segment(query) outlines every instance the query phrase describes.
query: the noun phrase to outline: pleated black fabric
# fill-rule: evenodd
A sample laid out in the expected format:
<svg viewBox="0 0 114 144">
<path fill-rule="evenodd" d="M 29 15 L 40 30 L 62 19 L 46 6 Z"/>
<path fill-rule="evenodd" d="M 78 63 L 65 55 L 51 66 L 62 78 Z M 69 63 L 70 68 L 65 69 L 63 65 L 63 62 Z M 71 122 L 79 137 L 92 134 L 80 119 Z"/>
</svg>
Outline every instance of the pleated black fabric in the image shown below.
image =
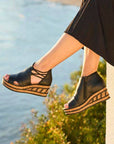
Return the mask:
<svg viewBox="0 0 114 144">
<path fill-rule="evenodd" d="M 114 66 L 114 0 L 84 0 L 83 4 L 82 4 L 78 13 L 72 21 L 64 32 L 69 34 L 78 40 L 83 44 L 101 56 L 108 62 L 112 65 Z"/>
</svg>

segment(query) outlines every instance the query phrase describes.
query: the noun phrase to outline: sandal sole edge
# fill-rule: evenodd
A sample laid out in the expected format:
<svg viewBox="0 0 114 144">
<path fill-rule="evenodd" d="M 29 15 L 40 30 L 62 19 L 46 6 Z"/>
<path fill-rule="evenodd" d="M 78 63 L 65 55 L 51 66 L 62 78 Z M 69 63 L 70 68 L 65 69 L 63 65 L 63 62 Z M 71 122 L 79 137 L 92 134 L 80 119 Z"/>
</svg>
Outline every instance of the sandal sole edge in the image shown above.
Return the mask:
<svg viewBox="0 0 114 144">
<path fill-rule="evenodd" d="M 107 93 L 107 89 L 105 86 L 105 88 L 101 90 L 93 95 L 84 103 L 82 103 L 84 104 L 80 106 L 72 109 L 65 109 L 67 110 L 64 109 L 65 114 L 73 114 L 78 113 L 96 104 L 104 101 L 110 98 L 108 91 Z M 95 98 L 96 100 L 96 96 L 99 97 L 97 96 L 101 97 L 95 101 L 91 102 L 91 100 Z M 104 92 L 105 92 L 105 96 L 104 97 L 98 96 L 103 93 Z M 92 103 L 89 103 L 90 102 Z"/>
<path fill-rule="evenodd" d="M 23 93 L 31 94 L 43 97 L 46 97 L 48 93 L 50 86 L 35 85 L 26 86 L 22 87 L 13 85 L 9 83 L 5 80 L 3 78 L 2 83 L 6 88 L 7 88 L 13 91 Z M 26 89 L 32 89 L 30 88 L 35 89 L 36 87 L 36 89 L 40 88 L 41 89 L 47 89 L 45 91 L 47 92 L 43 94 L 43 93 L 32 91 Z"/>
</svg>

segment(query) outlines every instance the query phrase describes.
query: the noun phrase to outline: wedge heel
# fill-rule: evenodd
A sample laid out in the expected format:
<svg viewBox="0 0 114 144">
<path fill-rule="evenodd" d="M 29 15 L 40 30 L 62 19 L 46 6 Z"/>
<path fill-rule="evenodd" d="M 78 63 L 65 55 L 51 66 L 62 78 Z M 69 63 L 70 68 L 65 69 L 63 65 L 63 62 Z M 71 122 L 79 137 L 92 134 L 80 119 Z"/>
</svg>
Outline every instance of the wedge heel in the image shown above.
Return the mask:
<svg viewBox="0 0 114 144">
<path fill-rule="evenodd" d="M 34 63 L 32 66 L 25 70 L 17 74 L 9 75 L 9 80 L 7 81 L 3 76 L 3 78 L 2 82 L 5 87 L 13 91 L 22 93 L 26 93 L 35 95 L 39 96 L 46 97 L 49 91 L 52 81 L 52 74 L 51 70 L 50 70 L 46 72 L 44 72 L 34 69 Z M 35 84 L 31 84 L 31 75 L 35 75 L 34 76 L 39 78 L 42 80 L 39 83 Z M 16 81 L 20 84 L 19 85 L 15 85 L 14 82 L 15 81 Z"/>
<path fill-rule="evenodd" d="M 110 98 L 109 94 L 106 87 L 104 88 L 98 92 L 91 96 L 90 97 L 88 100 L 81 105 L 75 108 L 68 109 L 64 109 L 65 114 L 69 115 L 72 114 L 78 113 L 85 110 L 86 109 L 96 104 L 104 101 Z"/>
</svg>

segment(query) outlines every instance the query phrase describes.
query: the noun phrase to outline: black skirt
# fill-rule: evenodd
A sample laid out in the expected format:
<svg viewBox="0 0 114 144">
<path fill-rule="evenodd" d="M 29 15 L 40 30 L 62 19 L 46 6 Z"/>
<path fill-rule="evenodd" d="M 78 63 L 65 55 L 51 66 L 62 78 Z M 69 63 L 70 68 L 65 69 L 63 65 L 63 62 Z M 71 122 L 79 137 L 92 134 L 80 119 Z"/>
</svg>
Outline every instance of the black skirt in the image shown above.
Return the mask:
<svg viewBox="0 0 114 144">
<path fill-rule="evenodd" d="M 84 0 L 84 2 L 82 4 L 78 13 L 72 21 L 64 32 L 69 34 L 75 38 L 79 41 L 84 45 L 92 50 L 96 53 L 101 56 L 108 62 L 112 65 L 114 66 L 114 0 Z"/>
</svg>

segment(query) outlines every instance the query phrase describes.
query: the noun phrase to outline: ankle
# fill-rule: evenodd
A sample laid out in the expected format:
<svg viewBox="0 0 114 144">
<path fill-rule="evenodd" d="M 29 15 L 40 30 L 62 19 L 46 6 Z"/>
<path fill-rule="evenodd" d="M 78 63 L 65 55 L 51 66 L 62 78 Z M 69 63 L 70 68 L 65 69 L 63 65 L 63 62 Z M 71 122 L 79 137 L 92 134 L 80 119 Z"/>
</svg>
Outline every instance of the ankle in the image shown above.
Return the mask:
<svg viewBox="0 0 114 144">
<path fill-rule="evenodd" d="M 51 70 L 44 65 L 40 64 L 36 62 L 33 67 L 34 67 L 34 69 L 44 72 Z"/>
<path fill-rule="evenodd" d="M 83 77 L 88 76 L 98 71 L 96 70 L 89 72 L 82 72 L 81 76 Z"/>
</svg>

